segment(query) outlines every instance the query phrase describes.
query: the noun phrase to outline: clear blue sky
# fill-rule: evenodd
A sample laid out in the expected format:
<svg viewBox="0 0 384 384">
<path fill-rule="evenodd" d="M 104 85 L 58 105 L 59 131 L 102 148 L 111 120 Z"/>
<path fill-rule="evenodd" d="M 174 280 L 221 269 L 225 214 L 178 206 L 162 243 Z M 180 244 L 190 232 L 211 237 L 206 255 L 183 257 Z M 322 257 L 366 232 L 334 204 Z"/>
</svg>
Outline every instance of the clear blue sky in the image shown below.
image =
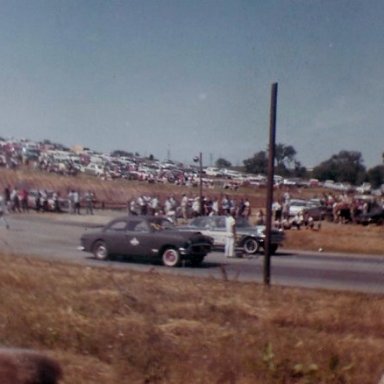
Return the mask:
<svg viewBox="0 0 384 384">
<path fill-rule="evenodd" d="M 68 145 L 83 144 L 101 152 L 122 149 L 156 157 L 188 162 L 201 151 L 206 165 L 222 156 L 236 165 L 267 147 L 271 85 L 275 82 L 279 84 L 277 126 L 277 142 L 295 146 L 298 161 L 309 168 L 343 149 L 361 151 L 367 168 L 381 163 L 384 149 L 383 109 L 384 99 L 384 2 L 379 0 L 105 0 L 0 0 L 0 135 L 7 137 L 53 140 Z"/>
</svg>

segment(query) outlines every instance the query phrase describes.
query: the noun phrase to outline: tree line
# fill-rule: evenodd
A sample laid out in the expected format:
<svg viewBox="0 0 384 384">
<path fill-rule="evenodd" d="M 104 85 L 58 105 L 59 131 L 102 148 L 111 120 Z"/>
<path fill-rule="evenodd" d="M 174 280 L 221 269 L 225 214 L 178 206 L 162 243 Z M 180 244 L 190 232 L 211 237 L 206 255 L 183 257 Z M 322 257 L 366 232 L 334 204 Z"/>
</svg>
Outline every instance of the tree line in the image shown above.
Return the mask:
<svg viewBox="0 0 384 384">
<path fill-rule="evenodd" d="M 303 166 L 297 159 L 297 152 L 293 146 L 279 143 L 275 148 L 275 173 L 284 177 L 309 178 L 315 178 L 321 181 L 332 180 L 335 182 L 350 183 L 354 185 L 359 185 L 365 182 L 371 183 L 372 187 L 376 188 L 380 186 L 384 183 L 384 165 L 378 165 L 368 169 L 364 166 L 364 161 L 361 152 L 355 151 L 342 150 L 337 154 L 333 155 L 310 170 Z M 244 160 L 242 170 L 251 174 L 267 174 L 268 170 L 268 151 L 259 151 L 249 158 Z M 215 165 L 219 168 L 226 168 L 231 166 L 231 163 L 225 159 L 221 158 L 216 161 Z"/>
</svg>

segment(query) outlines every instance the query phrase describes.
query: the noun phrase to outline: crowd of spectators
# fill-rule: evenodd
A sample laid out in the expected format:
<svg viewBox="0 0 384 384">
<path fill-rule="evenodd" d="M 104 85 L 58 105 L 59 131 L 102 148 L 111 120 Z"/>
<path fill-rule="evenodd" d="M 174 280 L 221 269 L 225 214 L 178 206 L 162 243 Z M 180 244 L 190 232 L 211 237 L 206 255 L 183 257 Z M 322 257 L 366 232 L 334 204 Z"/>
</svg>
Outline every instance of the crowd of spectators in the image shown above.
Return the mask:
<svg viewBox="0 0 384 384">
<path fill-rule="evenodd" d="M 225 194 L 221 196 L 203 196 L 201 200 L 199 196 L 183 194 L 179 200 L 174 195 L 170 195 L 162 200 L 156 195 L 141 195 L 131 199 L 128 203 L 128 212 L 133 215 L 164 215 L 175 221 L 180 219 L 185 221 L 193 217 L 204 215 L 221 215 L 229 212 L 233 213 L 238 217 L 244 217 L 248 218 L 251 214 L 251 208 L 250 201 L 246 198 L 235 198 Z"/>
<path fill-rule="evenodd" d="M 31 210 L 38 212 L 52 212 L 61 213 L 63 212 L 75 214 L 80 214 L 83 207 L 86 214 L 94 214 L 95 195 L 92 191 L 88 191 L 84 194 L 82 196 L 78 190 L 72 189 L 68 192 L 67 196 L 62 196 L 60 192 L 52 191 L 48 191 L 43 189 L 39 190 L 29 190 L 25 188 L 20 189 L 16 187 L 12 188 L 9 186 L 5 186 L 3 195 L 8 212 L 13 213 L 27 213 Z"/>
<path fill-rule="evenodd" d="M 248 218 L 251 214 L 251 208 L 250 201 L 245 197 L 235 198 L 225 194 L 218 196 L 207 195 L 202 197 L 202 201 L 200 204 L 200 196 L 185 193 L 178 197 L 172 194 L 164 198 L 159 197 L 157 194 L 149 195 L 142 194 L 136 197 L 131 198 L 127 203 L 127 213 L 134 215 L 165 215 L 175 221 L 179 219 L 187 220 L 200 215 L 221 215 L 229 212 L 233 213 L 238 217 L 242 216 Z M 89 190 L 83 193 L 76 189 L 70 189 L 65 196 L 58 192 L 43 190 L 29 190 L 26 188 L 19 189 L 15 187 L 6 186 L 4 190 L 4 197 L 8 211 L 12 213 L 28 212 L 31 210 L 38 212 L 65 212 L 71 214 L 78 214 L 94 215 L 96 203 L 98 208 L 104 209 L 106 203 L 98 201 L 95 193 Z"/>
<path fill-rule="evenodd" d="M 297 199 L 291 199 L 289 192 L 285 192 L 281 197 L 272 204 L 272 213 L 275 226 L 287 229 L 292 228 L 300 229 L 301 227 L 312 228 L 320 228 L 322 220 L 345 224 L 350 223 L 361 223 L 361 218 L 365 215 L 380 210 L 384 210 L 384 198 L 379 196 L 354 194 L 355 193 L 340 193 L 324 192 L 320 198 L 315 198 L 307 200 L 301 200 L 302 208 L 295 211 L 291 210 L 293 201 L 297 201 Z"/>
<path fill-rule="evenodd" d="M 314 223 L 326 219 L 330 221 L 342 223 L 357 223 L 360 215 L 368 213 L 377 208 L 384 209 L 384 198 L 370 195 L 357 195 L 353 194 L 324 192 L 320 198 L 308 199 L 308 205 L 304 209 L 293 214 L 291 210 L 291 202 L 296 199 L 292 199 L 288 191 L 280 195 L 274 202 L 272 206 L 273 221 L 276 226 L 288 229 L 292 227 L 298 228 L 305 226 L 314 227 Z M 166 215 L 175 221 L 179 219 L 186 220 L 201 215 L 223 215 L 228 212 L 234 213 L 236 217 L 250 217 L 252 212 L 249 198 L 225 194 L 206 194 L 200 203 L 200 196 L 186 193 L 178 196 L 173 193 L 166 197 L 160 197 L 157 193 L 149 195 L 142 194 L 129 199 L 127 206 L 128 213 L 134 215 Z M 105 202 L 99 202 L 94 192 L 90 190 L 82 192 L 76 189 L 72 189 L 63 194 L 59 192 L 43 190 L 29 190 L 25 188 L 19 188 L 6 186 L 3 195 L 8 211 L 12 213 L 28 212 L 32 209 L 38 212 L 65 212 L 73 214 L 94 214 L 96 203 L 98 208 L 105 208 Z M 265 224 L 265 215 L 263 209 L 256 208 L 254 212 L 254 221 L 258 224 Z"/>
</svg>

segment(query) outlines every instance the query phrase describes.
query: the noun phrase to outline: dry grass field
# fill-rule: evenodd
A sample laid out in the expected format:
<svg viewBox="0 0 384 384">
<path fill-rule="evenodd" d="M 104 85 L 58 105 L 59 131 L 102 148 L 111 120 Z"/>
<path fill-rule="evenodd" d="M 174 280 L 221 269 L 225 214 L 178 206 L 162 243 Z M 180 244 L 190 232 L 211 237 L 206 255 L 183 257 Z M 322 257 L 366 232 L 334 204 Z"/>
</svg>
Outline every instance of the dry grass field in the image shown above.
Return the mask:
<svg viewBox="0 0 384 384">
<path fill-rule="evenodd" d="M 323 291 L 272 287 L 229 281 L 225 279 L 198 279 L 165 275 L 151 271 L 144 273 L 46 263 L 3 253 L 0 257 L 0 335 L 3 345 L 33 348 L 46 352 L 57 359 L 64 368 L 64 384 L 181 383 L 264 383 L 347 383 L 352 384 L 377 383 L 384 372 L 384 297 L 380 296 Z"/>
<path fill-rule="evenodd" d="M 302 230 L 289 230 L 285 232 L 286 236 L 286 240 L 284 246 L 289 249 L 317 251 L 321 248 L 325 252 L 337 252 L 353 254 L 359 254 L 384 255 L 384 227 L 374 225 L 370 226 L 366 226 L 346 224 L 338 224 L 327 222 L 323 222 L 320 231 Z"/>
<path fill-rule="evenodd" d="M 275 287 L 266 288 L 259 284 L 229 281 L 224 270 L 222 278 L 201 279 L 164 275 L 151 270 L 145 273 L 42 262 L 17 255 L 0 253 L 0 337 L 3 345 L 32 348 L 44 351 L 59 360 L 64 370 L 63 384 L 187 383 L 272 384 L 377 384 L 384 372 L 384 296 L 373 295 Z M 287 231 L 286 247 L 301 249 L 319 249 L 383 254 L 383 228 L 325 223 L 320 231 L 300 230 Z M 60 190 L 77 186 L 83 190 L 94 189 L 99 198 L 124 200 L 154 187 L 146 184 L 115 182 L 106 183 L 89 178 L 78 179 L 3 170 L 0 175 L 2 186 L 16 184 Z M 264 197 L 253 191 L 240 191 L 239 194 L 252 193 L 252 200 L 256 205 Z M 157 194 L 170 193 L 175 190 L 168 186 L 157 186 Z"/>
</svg>

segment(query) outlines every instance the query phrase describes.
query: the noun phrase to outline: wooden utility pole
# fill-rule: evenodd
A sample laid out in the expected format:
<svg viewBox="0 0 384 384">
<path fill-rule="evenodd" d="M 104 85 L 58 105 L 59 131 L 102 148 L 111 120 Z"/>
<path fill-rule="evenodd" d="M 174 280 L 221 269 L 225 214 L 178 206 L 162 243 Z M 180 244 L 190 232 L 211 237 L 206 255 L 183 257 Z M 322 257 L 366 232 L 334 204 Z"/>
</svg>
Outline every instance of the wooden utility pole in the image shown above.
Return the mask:
<svg viewBox="0 0 384 384">
<path fill-rule="evenodd" d="M 277 95 L 278 87 L 278 83 L 273 83 L 271 91 L 270 118 L 269 143 L 268 171 L 267 188 L 266 217 L 266 231 L 264 265 L 264 284 L 269 286 L 271 278 L 271 240 L 272 218 L 273 191 L 274 185 L 274 173 L 275 151 L 276 123 Z"/>
<path fill-rule="evenodd" d="M 200 152 L 199 155 L 199 191 L 200 209 L 200 215 L 202 215 L 204 214 L 203 203 L 203 179 L 202 181 L 203 173 L 203 165 L 202 156 L 202 152 Z"/>
</svg>

